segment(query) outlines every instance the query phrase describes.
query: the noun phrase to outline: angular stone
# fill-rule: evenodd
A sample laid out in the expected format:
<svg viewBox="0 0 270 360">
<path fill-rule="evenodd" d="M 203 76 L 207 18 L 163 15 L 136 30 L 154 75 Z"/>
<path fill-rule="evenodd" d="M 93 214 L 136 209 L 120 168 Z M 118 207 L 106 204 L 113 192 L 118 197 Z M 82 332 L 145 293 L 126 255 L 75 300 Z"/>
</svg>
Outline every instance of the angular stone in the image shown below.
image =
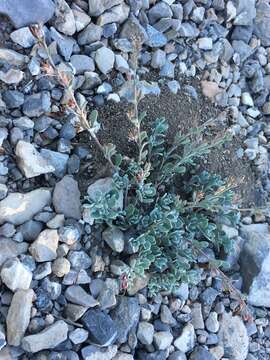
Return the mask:
<svg viewBox="0 0 270 360">
<path fill-rule="evenodd" d="M 0 235 L 0 249 L 1 247 L 0 256 L 0 266 L 4 264 L 8 259 L 15 257 L 22 254 L 26 252 L 28 246 L 25 242 L 21 243 L 16 242 L 8 238 L 2 237 Z"/>
<path fill-rule="evenodd" d="M 51 261 L 57 258 L 57 252 L 59 237 L 57 231 L 58 230 L 46 229 L 40 233 L 38 237 L 32 244 L 29 249 L 30 252 L 36 261 L 39 262 Z"/>
<path fill-rule="evenodd" d="M 81 287 L 82 286 L 77 285 L 73 285 L 68 287 L 65 292 L 65 298 L 69 301 L 77 305 L 80 305 L 86 307 L 94 307 L 98 305 L 98 302 Z"/>
<path fill-rule="evenodd" d="M 49 0 L 39 0 L 38 2 L 34 0 L 1 0 L 0 5 L 0 13 L 7 15 L 9 17 L 16 28 L 19 28 L 33 24 L 45 23 L 51 19 L 54 13 L 55 7 L 53 1 Z"/>
<path fill-rule="evenodd" d="M 98 19 L 97 23 L 99 26 L 103 26 L 107 24 L 114 23 L 118 23 L 120 24 L 124 22 L 128 17 L 130 9 L 130 7 L 124 3 L 118 5 L 113 7 L 108 11 L 107 11 L 101 15 Z"/>
<path fill-rule="evenodd" d="M 255 0 L 239 0 L 237 1 L 236 16 L 233 21 L 234 25 L 240 25 L 244 26 L 253 25 L 253 21 L 256 16 Z"/>
<path fill-rule="evenodd" d="M 85 28 L 91 21 L 91 20 L 90 16 L 83 12 L 78 6 L 74 5 L 74 6 L 72 9 L 74 15 L 76 28 L 77 32 L 79 32 Z"/>
<path fill-rule="evenodd" d="M 82 348 L 81 352 L 82 354 L 82 359 L 85 360 L 109 360 L 113 359 L 117 352 L 117 346 L 110 346 L 107 348 L 101 348 L 93 345 L 89 345 L 89 346 Z"/>
<path fill-rule="evenodd" d="M 69 158 L 70 157 L 66 154 L 65 154 L 47 149 L 41 149 L 40 154 L 43 158 L 47 160 L 48 164 L 50 164 L 55 169 L 53 173 L 58 177 L 63 177 L 63 176 L 66 172 L 67 163 Z"/>
<path fill-rule="evenodd" d="M 131 41 L 134 37 L 137 38 L 143 43 L 148 39 L 148 36 L 145 30 L 138 20 L 135 16 L 130 16 L 128 20 L 125 22 L 123 26 L 120 34 L 120 38 L 125 38 Z"/>
<path fill-rule="evenodd" d="M 55 0 L 56 9 L 55 10 L 55 14 L 56 18 L 54 22 L 54 26 L 57 30 L 66 35 L 72 36 L 76 31 L 76 27 L 74 15 L 68 4 L 67 4 L 65 0 Z"/>
<path fill-rule="evenodd" d="M 118 339 L 117 337 L 118 342 L 122 344 L 127 341 L 128 334 L 130 330 L 136 327 L 138 323 L 140 315 L 140 307 L 137 298 L 122 297 L 120 301 L 118 306 L 111 311 L 111 316 L 116 326 L 118 333 Z"/>
<path fill-rule="evenodd" d="M 194 327 L 195 330 L 200 329 L 204 329 L 204 322 L 202 312 L 202 307 L 200 303 L 194 303 L 191 308 L 192 318 L 191 322 Z"/>
<path fill-rule="evenodd" d="M 12 259 L 10 259 L 5 262 L 1 270 L 1 277 L 2 281 L 8 288 L 14 292 L 16 290 L 25 290 L 29 289 L 32 279 L 32 273 L 16 258 Z"/>
<path fill-rule="evenodd" d="M 190 356 L 190 360 L 217 360 L 217 358 L 212 355 L 207 349 L 201 346 L 197 347 L 196 348 L 192 353 Z"/>
<path fill-rule="evenodd" d="M 112 70 L 114 65 L 115 57 L 114 52 L 110 49 L 106 47 L 103 46 L 96 51 L 95 60 L 98 67 L 100 71 L 104 74 L 106 74 Z"/>
<path fill-rule="evenodd" d="M 270 307 L 270 286 L 269 282 L 270 270 L 270 234 L 268 224 L 261 223 L 263 224 L 258 224 L 246 225 L 241 227 L 241 235 L 245 241 L 240 256 L 240 264 L 241 274 L 243 278 L 243 290 L 248 293 L 248 302 L 255 306 L 261 306 Z"/>
<path fill-rule="evenodd" d="M 0 203 L 0 224 L 3 224 L 5 222 L 9 222 L 15 225 L 19 225 L 31 219 L 35 215 L 42 210 L 45 206 L 50 204 L 51 200 L 51 194 L 50 190 L 40 188 L 24 194 L 20 193 L 11 193 L 4 199 Z"/>
<path fill-rule="evenodd" d="M 17 84 L 22 81 L 24 74 L 22 71 L 15 69 L 10 69 L 6 72 L 0 71 L 0 80 L 9 85 L 13 84 Z"/>
<path fill-rule="evenodd" d="M 183 328 L 182 333 L 174 342 L 174 345 L 176 348 L 184 353 L 191 351 L 194 348 L 195 344 L 195 333 L 194 328 L 192 324 L 188 324 Z"/>
<path fill-rule="evenodd" d="M 31 353 L 35 353 L 47 349 L 52 349 L 67 339 L 68 329 L 68 325 L 64 321 L 60 320 L 49 326 L 39 333 L 32 335 L 27 336 L 23 338 L 22 342 L 22 346 L 24 350 Z"/>
<path fill-rule="evenodd" d="M 114 6 L 121 4 L 124 1 L 122 0 L 98 0 L 100 1 L 93 0 L 89 0 L 89 12 L 90 16 L 94 16 L 95 17 L 100 15 L 106 11 L 106 10 L 110 9 Z"/>
<path fill-rule="evenodd" d="M 154 327 L 151 323 L 145 322 L 140 322 L 138 328 L 137 333 L 137 337 L 140 342 L 144 345 L 148 345 L 152 344 L 153 340 L 154 332 Z"/>
<path fill-rule="evenodd" d="M 157 48 L 162 47 L 167 44 L 167 39 L 165 35 L 157 30 L 153 27 L 151 25 L 147 25 L 146 31 L 148 36 L 148 40 L 146 41 L 147 45 L 153 48 Z"/>
<path fill-rule="evenodd" d="M 118 328 L 116 324 L 109 315 L 105 313 L 98 309 L 97 310 L 91 309 L 82 317 L 82 322 L 89 332 L 90 341 L 102 347 L 110 346 L 116 341 L 118 332 Z"/>
<path fill-rule="evenodd" d="M 81 45 L 87 45 L 95 42 L 100 40 L 103 32 L 103 28 L 102 27 L 92 23 L 90 23 L 78 36 L 78 43 Z"/>
<path fill-rule="evenodd" d="M 246 328 L 242 320 L 239 316 L 232 316 L 232 314 L 225 312 L 222 316 L 220 323 L 220 327 L 219 336 L 221 343 L 224 347 L 224 357 L 233 359 L 238 360 L 244 360 L 247 358 L 249 347 L 249 339 Z"/>
<path fill-rule="evenodd" d="M 124 233 L 120 230 L 117 228 L 112 228 L 108 227 L 103 233 L 102 236 L 105 241 L 111 248 L 113 250 L 119 253 L 121 253 L 124 249 L 125 242 L 124 239 Z"/>
<path fill-rule="evenodd" d="M 24 27 L 14 31 L 10 34 L 10 37 L 14 43 L 18 44 L 24 48 L 28 48 L 33 46 L 37 41 L 37 40 L 33 35 L 29 28 L 30 27 Z"/>
<path fill-rule="evenodd" d="M 24 65 L 27 61 L 27 57 L 15 51 L 8 49 L 3 48 L 1 49 L 0 50 L 0 62 L 5 62 L 13 66 L 20 66 Z M 2 3 L 1 1 L 0 5 L 0 7 Z"/>
<path fill-rule="evenodd" d="M 19 290 L 14 294 L 9 308 L 7 317 L 6 321 L 7 325 L 7 334 L 8 344 L 14 346 L 19 346 L 30 321 L 31 309 L 35 294 L 33 290 L 29 289 L 30 290 Z"/>
<path fill-rule="evenodd" d="M 73 218 L 78 220 L 81 218 L 81 214 L 80 193 L 77 181 L 71 176 L 66 176 L 56 184 L 53 194 L 53 204 L 56 212 L 64 215 L 68 218 Z"/>
<path fill-rule="evenodd" d="M 165 350 L 169 348 L 170 347 L 173 340 L 173 338 L 172 334 L 168 331 L 159 331 L 154 334 L 154 343 L 157 349 L 160 350 Z"/>
<path fill-rule="evenodd" d="M 95 69 L 95 65 L 93 60 L 91 57 L 84 55 L 72 55 L 70 61 L 74 68 L 76 72 L 76 74 L 82 74 L 87 71 L 94 71 Z"/>
<path fill-rule="evenodd" d="M 38 117 L 42 115 L 47 112 L 50 112 L 51 107 L 51 103 L 50 96 L 48 92 L 44 91 L 44 92 L 37 93 L 26 97 L 26 99 L 23 106 L 23 112 L 26 116 L 33 117 Z"/>
<path fill-rule="evenodd" d="M 270 7 L 269 3 L 265 2 L 258 2 L 258 3 L 256 7 L 256 14 L 254 30 L 255 34 L 261 39 L 262 43 L 262 45 L 267 47 L 270 46 L 270 31 L 269 27 L 270 15 Z"/>
<path fill-rule="evenodd" d="M 38 176 L 42 174 L 53 172 L 55 168 L 47 162 L 47 160 L 41 156 L 34 146 L 34 145 L 21 140 L 17 143 L 15 153 L 17 157 L 18 165 L 21 170 L 26 177 L 26 178 L 30 178 Z"/>
<path fill-rule="evenodd" d="M 66 318 L 72 320 L 72 321 L 76 321 L 82 317 L 88 309 L 88 308 L 83 306 L 72 304 L 67 304 L 65 307 L 65 314 Z"/>
</svg>

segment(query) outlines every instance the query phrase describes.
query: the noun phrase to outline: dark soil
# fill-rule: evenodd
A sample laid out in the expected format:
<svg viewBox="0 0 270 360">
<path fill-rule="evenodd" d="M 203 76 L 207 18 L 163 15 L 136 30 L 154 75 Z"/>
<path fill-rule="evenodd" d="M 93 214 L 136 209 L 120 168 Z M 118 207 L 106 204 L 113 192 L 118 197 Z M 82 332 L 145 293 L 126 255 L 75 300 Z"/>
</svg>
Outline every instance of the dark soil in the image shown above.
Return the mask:
<svg viewBox="0 0 270 360">
<path fill-rule="evenodd" d="M 199 98 L 196 100 L 187 95 L 182 91 L 175 95 L 170 92 L 166 86 L 162 86 L 161 94 L 159 97 L 153 96 L 148 96 L 142 100 L 139 107 L 141 111 L 147 111 L 146 125 L 160 117 L 165 117 L 170 125 L 168 137 L 169 143 L 173 138 L 177 131 L 178 132 L 186 133 L 192 128 L 196 127 L 211 119 L 217 119 L 220 112 L 221 111 L 199 93 Z M 240 140 L 234 139 L 231 143 L 226 145 L 221 149 L 213 150 L 206 160 L 201 164 L 201 168 L 211 172 L 220 174 L 223 178 L 231 178 L 237 185 L 235 190 L 236 194 L 237 202 L 240 206 L 251 206 L 256 203 L 256 196 L 254 186 L 256 180 L 249 162 L 238 159 L 235 153 L 237 149 L 241 146 Z M 130 108 L 128 104 L 109 102 L 98 109 L 99 113 L 99 118 L 102 128 L 99 133 L 99 138 L 102 143 L 112 143 L 116 145 L 118 151 L 123 155 L 132 156 L 136 151 L 134 145 L 129 139 L 129 134 L 131 129 L 131 125 L 126 114 Z M 95 146 L 88 138 L 87 134 L 82 134 L 78 142 L 88 144 L 91 148 L 93 159 L 91 166 L 93 166 L 89 173 L 87 165 L 83 166 L 78 178 L 83 195 L 85 193 L 88 185 L 99 177 L 109 175 L 109 170 L 102 156 Z M 218 121 L 216 120 L 215 125 L 206 136 L 208 140 L 217 135 L 222 136 L 224 129 Z M 198 85 L 195 84 L 198 90 Z"/>
</svg>

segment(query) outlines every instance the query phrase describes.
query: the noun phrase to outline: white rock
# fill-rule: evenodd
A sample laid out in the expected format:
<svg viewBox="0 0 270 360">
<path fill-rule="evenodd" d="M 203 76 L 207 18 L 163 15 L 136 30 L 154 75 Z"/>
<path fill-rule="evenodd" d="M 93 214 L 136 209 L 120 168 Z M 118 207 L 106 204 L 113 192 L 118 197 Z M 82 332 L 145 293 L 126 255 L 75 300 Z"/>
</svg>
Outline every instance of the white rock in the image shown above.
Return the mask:
<svg viewBox="0 0 270 360">
<path fill-rule="evenodd" d="M 102 26 L 103 26 L 110 23 L 117 23 L 121 24 L 122 23 L 128 18 L 130 10 L 130 7 L 124 3 L 123 3 L 113 7 L 108 11 L 107 11 L 98 18 L 97 25 Z"/>
<path fill-rule="evenodd" d="M 117 352 L 117 346 L 115 345 L 107 347 L 101 348 L 103 347 L 98 347 L 93 345 L 89 345 L 89 346 L 82 348 L 81 352 L 82 354 L 82 359 L 85 360 L 112 360 L 116 354 Z"/>
<path fill-rule="evenodd" d="M 67 339 L 68 329 L 68 325 L 63 321 L 61 320 L 46 328 L 38 334 L 30 335 L 23 338 L 22 342 L 22 346 L 24 350 L 31 353 L 35 353 L 45 349 L 52 349 Z"/>
<path fill-rule="evenodd" d="M 76 31 L 76 27 L 74 15 L 72 11 L 69 6 L 65 0 L 55 0 L 56 7 L 55 12 L 56 20 L 55 18 L 54 24 L 55 28 L 62 33 L 66 35 L 72 36 Z"/>
<path fill-rule="evenodd" d="M 122 0 L 98 0 L 100 1 L 94 0 L 89 0 L 89 12 L 90 16 L 98 16 L 100 15 L 107 10 L 113 7 L 122 3 L 124 1 Z"/>
<path fill-rule="evenodd" d="M 242 103 L 245 105 L 252 107 L 254 106 L 254 103 L 252 98 L 250 94 L 250 93 L 247 92 L 243 92 L 241 96 Z"/>
<path fill-rule="evenodd" d="M 28 27 L 24 27 L 14 31 L 10 34 L 10 38 L 11 38 L 13 42 L 23 47 L 24 48 L 28 48 L 33 46 L 37 41 L 37 40 L 33 35 L 29 28 Z"/>
<path fill-rule="evenodd" d="M 15 69 L 10 69 L 6 72 L 0 71 L 0 81 L 2 81 L 7 84 L 17 84 L 22 81 L 24 74 L 22 71 Z"/>
<path fill-rule="evenodd" d="M 195 333 L 194 328 L 192 324 L 187 324 L 183 329 L 182 334 L 174 341 L 174 345 L 176 348 L 184 353 L 185 353 L 192 350 L 194 348 L 195 344 Z"/>
<path fill-rule="evenodd" d="M 14 346 L 19 346 L 30 321 L 31 310 L 32 306 L 32 302 L 34 299 L 35 294 L 33 290 L 29 289 L 30 290 L 20 290 L 16 292 L 13 296 L 10 307 L 9 308 L 7 317 L 6 321 L 7 327 L 7 334 L 8 344 Z"/>
<path fill-rule="evenodd" d="M 168 331 L 159 331 L 161 332 L 156 332 L 154 335 L 154 341 L 155 345 L 158 350 L 165 350 L 169 348 L 170 347 L 173 340 L 173 338 L 172 334 Z"/>
<path fill-rule="evenodd" d="M 236 360 L 245 360 L 248 354 L 249 344 L 249 339 L 246 328 L 242 320 L 239 316 L 233 316 L 230 314 L 225 312 L 222 316 L 220 323 L 219 339 L 224 348 L 224 357 Z"/>
<path fill-rule="evenodd" d="M 110 94 L 109 94 L 107 98 L 108 101 L 110 101 L 110 100 L 114 102 L 119 103 L 121 100 L 118 94 L 114 93 Z"/>
<path fill-rule="evenodd" d="M 121 253 L 124 249 L 125 242 L 124 239 L 124 233 L 120 230 L 117 228 L 113 228 L 109 227 L 103 232 L 102 236 L 104 240 L 111 248 L 113 250 L 119 253 Z"/>
<path fill-rule="evenodd" d="M 120 71 L 121 73 L 125 73 L 129 72 L 129 66 L 127 62 L 123 56 L 117 54 L 116 56 L 115 54 L 115 66 L 116 70 Z"/>
<path fill-rule="evenodd" d="M 75 20 L 75 23 L 77 32 L 79 32 L 85 28 L 91 21 L 91 18 L 78 7 L 74 8 L 76 9 L 72 9 Z"/>
<path fill-rule="evenodd" d="M 20 66 L 26 63 L 28 58 L 25 56 L 15 51 L 9 49 L 5 49 L 3 48 L 1 49 L 0 50 L 0 60 L 2 60 L 8 63 L 9 65 Z"/>
<path fill-rule="evenodd" d="M 29 248 L 29 250 L 32 255 L 37 262 L 42 262 L 55 260 L 57 256 L 56 250 L 57 251 L 58 244 L 59 238 L 57 230 L 47 229 L 40 233 L 38 237 L 32 244 Z"/>
<path fill-rule="evenodd" d="M 30 178 L 55 171 L 55 169 L 52 165 L 48 163 L 47 159 L 43 158 L 33 145 L 20 139 L 17 144 L 15 152 L 18 161 L 18 165 L 21 170 L 26 177 Z"/>
<path fill-rule="evenodd" d="M 22 193 L 11 193 L 4 199 L 0 203 L 0 224 L 7 222 L 9 222 L 15 225 L 19 225 L 31 219 L 35 215 L 42 210 L 45 206 L 50 204 L 51 200 L 51 194 L 50 190 L 46 189 L 37 189 L 30 192 L 24 194 Z"/>
<path fill-rule="evenodd" d="M 101 47 L 96 51 L 95 60 L 98 67 L 100 71 L 104 74 L 106 74 L 112 70 L 114 66 L 115 58 L 114 52 L 110 49 L 106 47 Z"/>
<path fill-rule="evenodd" d="M 29 289 L 32 279 L 32 273 L 16 258 L 12 259 L 10 259 L 5 262 L 1 270 L 1 277 L 2 281 L 9 289 L 13 291 L 18 290 L 25 290 Z"/>
<path fill-rule="evenodd" d="M 154 332 L 154 327 L 151 323 L 145 322 L 140 322 L 138 328 L 137 333 L 137 337 L 140 342 L 145 345 L 149 345 L 152 344 L 153 340 Z"/>
<path fill-rule="evenodd" d="M 202 37 L 204 38 L 199 38 L 197 42 L 198 42 L 198 47 L 203 50 L 212 50 L 213 46 L 213 42 L 212 38 L 206 37 Z"/>
</svg>

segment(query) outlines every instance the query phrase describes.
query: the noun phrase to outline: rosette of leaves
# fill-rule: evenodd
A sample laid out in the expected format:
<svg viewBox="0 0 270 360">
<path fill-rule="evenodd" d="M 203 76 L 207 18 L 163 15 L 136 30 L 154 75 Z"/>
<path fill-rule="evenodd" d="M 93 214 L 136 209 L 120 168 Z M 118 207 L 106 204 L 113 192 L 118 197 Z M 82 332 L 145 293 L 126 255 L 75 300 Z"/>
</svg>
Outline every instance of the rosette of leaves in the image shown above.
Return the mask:
<svg viewBox="0 0 270 360">
<path fill-rule="evenodd" d="M 198 136 L 205 128 L 196 128 L 186 135 L 178 134 L 172 146 L 168 147 L 166 143 L 168 124 L 163 118 L 156 120 L 149 131 L 141 131 L 141 124 L 145 116 L 144 113 L 136 119 L 132 119 L 134 126 L 133 140 L 138 144 L 138 153 L 136 158 L 123 161 L 121 155 L 117 154 L 114 148 L 110 147 L 110 159 L 115 165 L 115 173 L 113 177 L 113 186 L 109 193 L 103 194 L 94 202 L 89 201 L 88 206 L 95 221 L 118 227 L 124 231 L 129 230 L 134 236 L 128 240 L 133 253 L 130 263 L 131 269 L 129 276 L 130 283 L 135 276 L 143 276 L 147 273 L 151 275 L 148 286 L 151 295 L 163 290 L 172 291 L 182 281 L 192 283 L 199 281 L 200 269 L 196 266 L 198 256 L 204 254 L 205 249 L 212 248 L 218 254 L 221 249 L 229 253 L 233 247 L 231 241 L 222 230 L 217 220 L 221 218 L 234 225 L 236 218 L 235 213 L 232 209 L 233 193 L 228 185 L 217 175 L 212 175 L 205 171 L 192 176 L 189 175 L 192 168 L 196 167 L 197 162 L 210 152 L 211 148 L 222 145 L 226 139 L 222 138 L 209 143 L 197 141 Z M 117 209 L 116 205 L 119 197 L 125 194 L 124 209 Z M 210 266 L 218 267 L 224 263 L 217 259 L 209 259 Z M 174 184 L 176 179 L 181 190 L 177 194 Z"/>
</svg>

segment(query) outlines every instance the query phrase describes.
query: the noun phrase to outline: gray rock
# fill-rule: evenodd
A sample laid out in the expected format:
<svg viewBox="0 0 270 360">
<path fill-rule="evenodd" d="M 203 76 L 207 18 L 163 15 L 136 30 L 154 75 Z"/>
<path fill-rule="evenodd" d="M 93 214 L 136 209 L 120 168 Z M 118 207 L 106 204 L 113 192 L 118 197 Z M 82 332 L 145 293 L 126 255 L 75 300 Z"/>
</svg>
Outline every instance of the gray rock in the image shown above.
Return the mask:
<svg viewBox="0 0 270 360">
<path fill-rule="evenodd" d="M 263 306 L 270 307 L 269 295 L 270 293 L 270 288 L 268 280 L 270 273 L 270 234 L 267 224 L 253 224 L 251 225 L 246 225 L 241 227 L 241 235 L 245 241 L 240 256 L 241 273 L 243 277 L 244 284 L 243 285 L 243 290 L 248 293 L 248 302 L 255 306 Z"/>
<path fill-rule="evenodd" d="M 80 239 L 80 235 L 81 235 L 78 227 L 74 225 L 69 225 L 62 227 L 59 232 L 60 240 L 59 238 L 60 241 L 65 243 L 68 245 L 72 245 Z M 83 268 L 84 264 L 80 261 L 80 265 L 79 263 L 78 266 Z M 76 255 L 79 257 L 86 257 L 83 255 Z M 86 255 L 85 252 L 81 251 L 80 253 L 82 253 Z M 75 262 L 74 265 L 75 267 Z"/>
<path fill-rule="evenodd" d="M 4 184 L 0 184 L 0 200 L 2 200 L 7 196 L 8 190 L 7 186 Z"/>
<path fill-rule="evenodd" d="M 167 44 L 167 39 L 165 35 L 161 32 L 157 30 L 153 27 L 151 25 L 147 25 L 146 31 L 148 36 L 148 38 L 146 42 L 147 45 L 153 48 L 157 48 L 162 47 Z"/>
<path fill-rule="evenodd" d="M 16 90 L 7 90 L 2 93 L 2 97 L 7 107 L 11 109 L 17 108 L 21 106 L 24 102 L 24 94 Z"/>
<path fill-rule="evenodd" d="M 88 337 L 88 331 L 84 330 L 86 329 L 80 329 L 78 328 L 74 330 L 69 334 L 69 338 L 75 345 L 78 344 L 82 343 L 86 341 Z"/>
<path fill-rule="evenodd" d="M 264 2 L 259 2 L 256 7 L 256 14 L 254 30 L 255 34 L 260 38 L 263 46 L 270 46 L 270 31 L 269 27 L 270 15 L 270 6 L 268 3 Z"/>
<path fill-rule="evenodd" d="M 81 219 L 80 200 L 80 193 L 76 179 L 75 181 L 72 176 L 66 176 L 56 184 L 53 194 L 53 204 L 56 212 L 64 215 L 68 218 Z"/>
<path fill-rule="evenodd" d="M 162 18 L 171 18 L 173 15 L 173 13 L 169 5 L 164 2 L 158 2 L 157 4 L 152 7 L 151 8 L 148 13 L 148 17 L 150 24 L 154 24 L 159 20 Z"/>
<path fill-rule="evenodd" d="M 48 163 L 46 159 L 44 159 L 36 149 L 33 144 L 26 142 L 21 140 L 17 143 L 15 152 L 17 159 L 18 165 L 21 170 L 26 177 L 26 178 L 30 178 L 38 176 L 42 174 L 53 172 L 55 170 L 53 166 Z"/>
<path fill-rule="evenodd" d="M 26 116 L 33 117 L 38 117 L 47 112 L 50 112 L 51 108 L 51 103 L 50 96 L 48 92 L 40 92 L 42 93 L 37 93 L 26 97 L 23 107 L 23 112 Z"/>
<path fill-rule="evenodd" d="M 94 0 L 89 0 L 89 12 L 90 16 L 94 16 L 95 17 L 100 15 L 106 11 L 106 10 L 110 9 L 115 6 L 120 4 L 124 1 L 122 0 L 102 0 L 98 1 Z"/>
<path fill-rule="evenodd" d="M 212 306 L 212 305 L 216 299 L 219 293 L 216 289 L 212 288 L 209 287 L 201 293 L 200 298 L 204 305 Z"/>
<path fill-rule="evenodd" d="M 74 5 L 72 8 L 72 9 L 74 16 L 76 28 L 77 32 L 79 32 L 85 28 L 91 21 L 91 19 L 89 15 L 88 15 L 84 12 L 82 10 L 79 6 Z"/>
<path fill-rule="evenodd" d="M 51 19 L 54 13 L 55 7 L 54 3 L 50 0 L 40 0 L 37 2 L 33 0 L 15 0 L 17 1 L 9 0 L 2 0 L 0 4 L 0 13 L 7 15 L 9 17 L 16 28 L 19 28 L 33 24 L 42 23 L 44 24 Z"/>
<path fill-rule="evenodd" d="M 256 16 L 255 0 L 237 0 L 236 16 L 233 21 L 234 25 L 240 25 L 244 26 L 253 25 L 253 21 Z"/>
<path fill-rule="evenodd" d="M 49 326 L 39 333 L 32 335 L 27 336 L 23 338 L 22 342 L 22 346 L 24 350 L 31 353 L 35 353 L 45 349 L 52 349 L 67 339 L 68 331 L 68 325 L 64 321 L 60 320 Z"/>
<path fill-rule="evenodd" d="M 186 356 L 183 352 L 179 351 L 177 351 L 173 352 L 169 357 L 168 360 L 187 360 Z"/>
<path fill-rule="evenodd" d="M 65 298 L 69 301 L 77 305 L 79 305 L 85 307 L 94 307 L 98 305 L 98 302 L 90 295 L 80 286 L 78 285 L 73 285 L 75 286 L 70 286 L 66 289 L 65 294 Z"/>
<path fill-rule="evenodd" d="M 139 22 L 135 16 L 130 16 L 128 20 L 125 22 L 123 26 L 120 34 L 120 38 L 125 38 L 131 41 L 135 36 L 138 40 L 139 38 L 142 44 L 143 43 L 148 39 L 148 35 L 143 27 Z"/>
<path fill-rule="evenodd" d="M 102 35 L 103 31 L 102 27 L 92 23 L 91 23 L 79 34 L 78 39 L 78 43 L 81 45 L 86 45 L 91 44 L 95 42 L 100 40 Z"/>
<path fill-rule="evenodd" d="M 70 270 L 70 263 L 66 258 L 60 257 L 55 260 L 54 261 L 52 265 L 52 270 L 53 274 L 60 278 L 65 276 Z"/>
<path fill-rule="evenodd" d="M 113 250 L 119 253 L 121 253 L 124 249 L 125 242 L 124 239 L 124 233 L 120 230 L 117 228 L 113 228 L 109 227 L 103 232 L 102 236 L 104 240 L 111 248 Z"/>
<path fill-rule="evenodd" d="M 87 71 L 94 71 L 95 69 L 95 65 L 93 60 L 91 57 L 84 55 L 72 55 L 70 59 L 70 61 L 76 72 L 76 74 L 82 74 Z"/>
<path fill-rule="evenodd" d="M 221 341 L 221 343 L 224 347 L 224 357 L 232 358 L 236 360 L 245 360 L 248 354 L 249 340 L 246 328 L 242 320 L 239 316 L 233 316 L 228 313 L 224 313 L 221 318 L 220 325 L 219 337 Z"/>
<path fill-rule="evenodd" d="M 205 348 L 201 346 L 199 346 L 192 352 L 190 356 L 190 360 L 216 360 L 216 357 L 215 357 Z"/>
<path fill-rule="evenodd" d="M 180 37 L 189 38 L 195 38 L 199 35 L 200 31 L 199 31 L 194 23 L 190 22 L 183 22 L 179 30 L 179 35 Z"/>
<path fill-rule="evenodd" d="M 13 295 L 11 303 L 9 308 L 7 317 L 6 321 L 7 325 L 7 334 L 8 344 L 14 346 L 19 346 L 30 321 L 31 309 L 35 294 L 31 288 L 27 290 L 19 290 Z"/>
<path fill-rule="evenodd" d="M 204 322 L 202 312 L 202 305 L 199 303 L 194 303 L 191 308 L 192 318 L 192 325 L 193 325 L 195 330 L 200 329 L 204 329 Z"/>
<path fill-rule="evenodd" d="M 43 228 L 43 227 L 42 223 L 34 220 L 29 220 L 27 221 L 18 227 L 18 231 L 22 234 L 24 240 L 30 242 L 34 241 L 38 236 Z"/>
<path fill-rule="evenodd" d="M 65 154 L 47 149 L 41 149 L 40 154 L 43 158 L 47 160 L 48 164 L 52 166 L 55 170 L 52 172 L 58 177 L 62 177 L 66 172 L 67 163 L 69 158 L 70 157 L 66 154 Z"/>
<path fill-rule="evenodd" d="M 102 347 L 110 346 L 116 341 L 118 332 L 118 328 L 116 324 L 109 315 L 99 309 L 95 310 L 93 309 L 89 309 L 82 318 L 82 322 L 83 324 L 89 332 L 89 337 L 91 342 L 98 345 Z"/>
<path fill-rule="evenodd" d="M 118 339 L 117 337 L 118 342 L 122 344 L 127 341 L 128 334 L 130 330 L 136 327 L 139 320 L 140 314 L 140 307 L 136 298 L 122 297 L 119 304 L 116 308 L 112 310 L 111 315 L 117 329 L 118 333 Z"/>
<path fill-rule="evenodd" d="M 166 62 L 166 52 L 160 49 L 157 49 L 153 54 L 152 56 L 151 65 L 154 69 L 160 68 L 164 66 Z"/>
<path fill-rule="evenodd" d="M 28 48 L 33 46 L 36 42 L 37 40 L 33 35 L 29 28 L 30 27 L 23 27 L 19 29 L 14 31 L 10 34 L 10 37 L 14 43 L 18 44 L 24 48 Z"/>
<path fill-rule="evenodd" d="M 40 188 L 24 194 L 20 193 L 11 193 L 4 199 L 0 201 L 0 224 L 3 224 L 5 222 L 9 222 L 15 225 L 19 225 L 29 220 L 46 206 L 50 204 L 51 200 L 51 195 L 50 190 Z"/>
<path fill-rule="evenodd" d="M 191 351 L 194 348 L 195 344 L 195 333 L 194 328 L 192 324 L 187 324 L 183 329 L 181 335 L 175 339 L 174 344 L 174 345 L 176 348 L 184 353 Z"/>
<path fill-rule="evenodd" d="M 107 11 L 101 15 L 98 19 L 97 24 L 100 26 L 104 27 L 106 24 L 117 23 L 121 24 L 122 23 L 127 19 L 130 11 L 130 7 L 124 3 L 122 3 L 118 5 L 113 7 L 108 11 Z"/>
<path fill-rule="evenodd" d="M 9 85 L 13 84 L 17 84 L 22 81 L 24 74 L 22 71 L 15 69 L 10 69 L 6 72 L 0 71 L 0 80 Z"/>
<path fill-rule="evenodd" d="M 203 21 L 205 12 L 205 8 L 201 6 L 202 7 L 197 7 L 194 9 L 190 18 L 197 24 L 199 24 Z"/>
<path fill-rule="evenodd" d="M 138 355 L 138 360 L 166 360 L 167 356 L 167 351 L 156 351 L 151 353 L 143 352 L 139 352 Z"/>
<path fill-rule="evenodd" d="M 117 353 L 117 346 L 110 346 L 106 348 L 101 348 L 93 345 L 89 345 L 89 346 L 82 348 L 81 352 L 82 354 L 82 359 L 85 360 L 111 360 L 116 358 L 114 357 Z"/>
<path fill-rule="evenodd" d="M 1 272 L 1 279 L 4 284 L 11 290 L 14 292 L 16 290 L 25 290 L 29 289 L 32 279 L 32 275 L 31 271 L 27 270 L 29 269 L 23 265 L 17 258 L 13 258 L 6 261 L 2 267 Z"/>
<path fill-rule="evenodd" d="M 152 344 L 154 335 L 154 327 L 151 323 L 145 322 L 140 322 L 138 326 L 137 335 L 138 340 L 144 345 L 148 345 Z"/>
<path fill-rule="evenodd" d="M 95 60 L 98 67 L 100 71 L 104 74 L 106 74 L 112 70 L 114 65 L 115 57 L 114 52 L 110 49 L 106 47 L 101 47 L 96 51 Z"/>
<path fill-rule="evenodd" d="M 173 337 L 170 331 L 159 331 L 154 334 L 154 341 L 155 347 L 159 350 L 165 350 L 169 348 L 170 347 L 173 340 Z"/>
<path fill-rule="evenodd" d="M 8 238 L 0 237 L 0 245 L 1 249 L 0 256 L 0 266 L 2 266 L 8 259 L 13 258 L 26 252 L 27 248 L 28 247 L 26 243 L 20 243 L 13 241 L 12 240 Z"/>
<path fill-rule="evenodd" d="M 56 9 L 55 10 L 55 17 L 56 17 L 53 23 L 55 28 L 62 33 L 69 36 L 73 35 L 76 31 L 76 27 L 74 14 L 65 0 L 55 0 Z"/>
<path fill-rule="evenodd" d="M 210 312 L 210 313 L 207 319 L 206 318 L 205 326 L 206 324 L 206 329 L 210 332 L 214 333 L 218 332 L 219 329 L 219 325 L 218 316 L 216 312 Z"/>
<path fill-rule="evenodd" d="M 69 61 L 73 51 L 74 46 L 76 45 L 76 41 L 73 38 L 65 36 L 56 31 L 52 26 L 50 29 L 50 34 L 53 40 L 56 41 L 58 47 L 59 53 L 63 56 L 66 61 Z"/>
<path fill-rule="evenodd" d="M 56 250 L 57 252 L 59 237 L 57 231 L 58 230 L 46 229 L 40 233 L 38 237 L 31 245 L 29 249 L 30 252 L 34 258 L 37 262 L 41 262 L 50 261 L 56 259 L 57 255 Z"/>
</svg>

